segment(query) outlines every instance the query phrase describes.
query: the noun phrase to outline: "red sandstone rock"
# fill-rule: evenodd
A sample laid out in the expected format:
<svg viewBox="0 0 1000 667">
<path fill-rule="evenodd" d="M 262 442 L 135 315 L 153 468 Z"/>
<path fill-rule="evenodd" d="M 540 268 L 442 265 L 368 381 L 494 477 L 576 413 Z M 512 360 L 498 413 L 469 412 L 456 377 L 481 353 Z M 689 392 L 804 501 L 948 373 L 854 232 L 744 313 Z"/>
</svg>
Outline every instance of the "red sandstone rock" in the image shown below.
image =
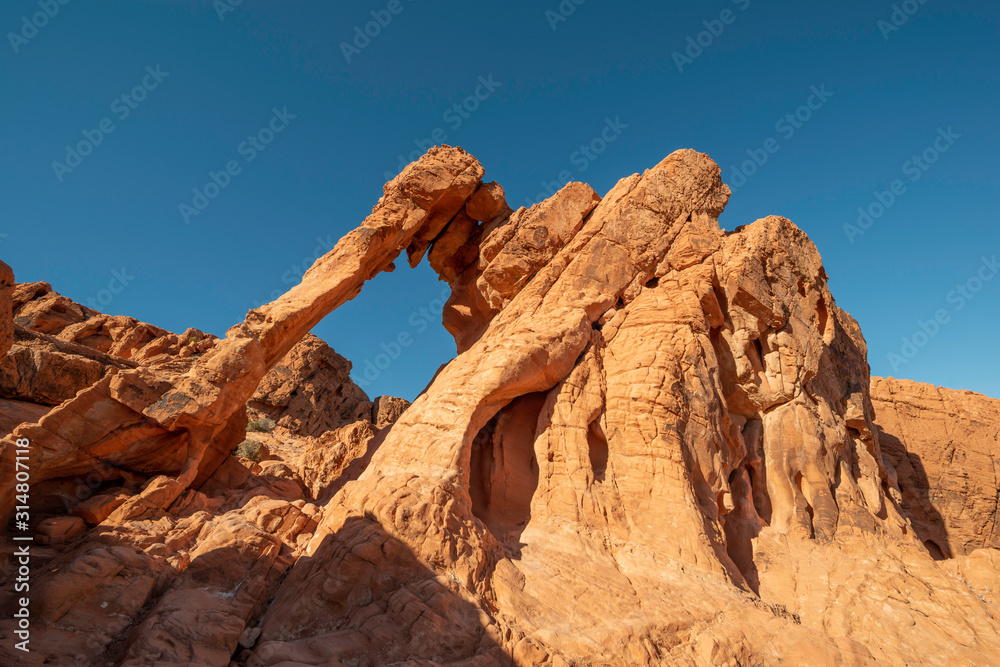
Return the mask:
<svg viewBox="0 0 1000 667">
<path fill-rule="evenodd" d="M 501 185 L 495 182 L 482 183 L 466 204 L 466 212 L 472 219 L 482 222 L 489 222 L 509 210 L 505 197 L 505 192 Z"/>
<path fill-rule="evenodd" d="M 119 491 L 114 493 L 97 495 L 81 502 L 73 507 L 72 513 L 82 518 L 88 525 L 92 526 L 100 523 L 110 516 L 114 511 L 128 499 L 129 494 Z"/>
<path fill-rule="evenodd" d="M 325 434 L 317 439 L 309 441 L 300 460 L 298 474 L 309 490 L 312 498 L 326 500 L 347 481 L 345 476 L 356 478 L 368 463 L 371 454 L 369 450 L 376 435 L 376 427 L 366 421 L 359 421 Z M 332 484 L 338 484 L 335 490 L 330 488 Z M 347 471 L 353 466 L 353 474 Z"/>
<path fill-rule="evenodd" d="M 350 379 L 351 363 L 335 352 L 325 343 L 309 333 L 273 368 L 263 378 L 249 404 L 255 414 L 267 416 L 294 433 L 305 436 L 319 436 L 326 432 L 367 416 L 371 409 L 371 404 L 363 390 Z"/>
<path fill-rule="evenodd" d="M 24 423 L 31 423 L 36 422 L 49 411 L 50 406 L 30 402 L 0 399 L 0 434 L 6 435 L 10 433 L 18 426 Z"/>
<path fill-rule="evenodd" d="M 13 292 L 13 309 L 15 322 L 22 327 L 37 334 L 50 335 L 70 345 L 69 350 L 86 354 L 79 346 L 115 357 L 141 363 L 155 363 L 168 361 L 176 357 L 187 357 L 204 352 L 215 344 L 216 338 L 194 329 L 188 329 L 184 334 L 178 335 L 128 317 L 105 315 L 76 303 L 58 294 L 46 283 L 17 284 Z"/>
<path fill-rule="evenodd" d="M 165 471 L 178 476 L 172 494 L 201 485 L 240 442 L 246 418 L 243 409 L 263 378 L 326 314 L 358 293 L 365 281 L 387 268 L 405 246 L 420 255 L 478 188 L 483 168 L 461 149 L 435 148 L 386 186 L 385 195 L 362 226 L 344 238 L 306 273 L 302 282 L 278 300 L 253 311 L 221 341 L 206 343 L 202 357 L 170 358 L 164 363 L 110 371 L 99 381 L 53 409 L 39 424 L 22 425 L 0 445 L 4 469 L 12 471 L 13 438 L 25 437 L 34 442 L 39 455 L 32 468 L 37 482 L 82 473 L 109 454 L 117 465 Z M 39 301 L 37 291 L 45 292 L 47 285 L 14 299 L 34 303 L 19 319 L 31 327 L 45 320 L 44 330 L 61 332 L 90 314 L 67 307 L 48 307 L 51 295 Z M 13 492 L 9 486 L 0 493 L 0 506 L 7 516 L 13 506 Z M 96 408 L 104 412 L 99 424 L 92 423 L 85 415 Z M 161 500 L 168 504 L 177 497 L 166 494 Z M 149 447 L 155 447 L 156 457 L 150 457 Z"/>
<path fill-rule="evenodd" d="M 35 533 L 35 540 L 41 544 L 62 544 L 84 534 L 86 527 L 84 522 L 81 518 L 73 516 L 61 516 L 49 518 L 43 521 L 37 526 Z"/>
<path fill-rule="evenodd" d="M 456 278 L 444 271 L 441 277 L 450 281 L 453 292 L 444 309 L 443 324 L 456 339 L 458 351 L 463 352 L 478 338 L 504 305 L 543 267 L 555 256 L 580 228 L 584 220 L 601 198 L 587 185 L 572 183 L 549 199 L 528 209 L 523 208 L 513 213 L 495 218 L 478 232 L 478 260 L 470 263 Z"/>
<path fill-rule="evenodd" d="M 112 357 L 89 349 L 66 343 L 54 337 L 25 330 L 16 325 L 14 343 L 9 353 L 0 362 L 0 394 L 7 398 L 34 402 L 52 406 L 74 397 L 78 392 L 91 386 L 113 369 L 122 369 L 131 367 Z"/>
</svg>

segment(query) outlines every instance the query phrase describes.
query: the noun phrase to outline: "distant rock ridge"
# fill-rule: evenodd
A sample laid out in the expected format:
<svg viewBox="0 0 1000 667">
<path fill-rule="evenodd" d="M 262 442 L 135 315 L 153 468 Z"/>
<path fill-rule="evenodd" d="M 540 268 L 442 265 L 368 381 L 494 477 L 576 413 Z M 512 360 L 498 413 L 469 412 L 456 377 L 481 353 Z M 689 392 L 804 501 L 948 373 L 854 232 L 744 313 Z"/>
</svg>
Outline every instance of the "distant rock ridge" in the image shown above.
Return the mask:
<svg viewBox="0 0 1000 667">
<path fill-rule="evenodd" d="M 15 437 L 32 440 L 34 493 L 66 504 L 35 529 L 42 548 L 35 592 L 34 664 L 385 665 L 472 667 L 500 665 L 947 665 L 1000 663 L 1000 553 L 997 536 L 1000 400 L 871 376 L 861 327 L 835 304 L 818 250 L 793 222 L 773 215 L 727 233 L 717 223 L 731 193 L 714 161 L 692 150 L 677 151 L 646 172 L 624 178 L 604 196 L 573 182 L 542 203 L 514 211 L 478 162 L 459 148 L 435 147 L 387 184 L 371 215 L 307 272 L 302 282 L 276 301 L 252 311 L 220 340 L 190 330 L 179 337 L 127 318 L 109 318 L 62 299 L 43 283 L 17 287 L 7 266 L 0 265 L 1 416 L 13 429 L 0 444 L 5 476 L 11 476 Z M 412 405 L 384 396 L 372 401 L 349 380 L 350 364 L 308 333 L 326 314 L 360 293 L 366 280 L 391 269 L 402 252 L 413 267 L 424 257 L 452 290 L 442 318 L 458 350 Z M 5 614 L 0 636 L 13 637 L 11 615 Z"/>
</svg>

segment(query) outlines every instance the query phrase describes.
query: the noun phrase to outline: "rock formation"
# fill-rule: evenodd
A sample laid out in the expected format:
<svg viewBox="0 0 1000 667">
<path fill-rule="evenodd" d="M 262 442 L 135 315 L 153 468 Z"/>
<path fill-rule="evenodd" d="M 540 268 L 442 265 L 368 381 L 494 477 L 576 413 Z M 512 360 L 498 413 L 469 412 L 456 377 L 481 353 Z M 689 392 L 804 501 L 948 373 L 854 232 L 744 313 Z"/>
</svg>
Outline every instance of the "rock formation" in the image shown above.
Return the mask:
<svg viewBox="0 0 1000 667">
<path fill-rule="evenodd" d="M 312 334 L 306 334 L 282 360 L 265 375 L 248 405 L 254 416 L 270 418 L 295 433 L 308 436 L 319 436 L 342 425 L 366 417 L 374 408 L 363 390 L 350 379 L 351 363 Z"/>
<path fill-rule="evenodd" d="M 13 287 L 9 272 L 0 274 L 2 295 L 12 294 L 13 327 L 1 324 L 5 423 L 18 424 L 1 445 L 8 476 L 15 437 L 32 440 L 34 480 L 54 492 L 96 473 L 95 491 L 39 529 L 41 567 L 33 584 L 33 664 L 378 665 L 838 665 L 989 664 L 1000 661 L 1000 556 L 996 534 L 998 433 L 999 400 L 870 377 L 861 329 L 834 301 L 817 249 L 791 221 L 773 216 L 727 233 L 716 222 L 730 195 L 714 162 L 693 150 L 677 151 L 648 171 L 623 179 L 604 197 L 575 182 L 540 204 L 512 212 L 498 183 L 483 183 L 483 166 L 460 149 L 438 146 L 390 182 L 374 211 L 279 300 L 253 311 L 221 341 L 190 330 L 180 337 L 63 302 L 45 285 Z M 459 351 L 411 406 L 382 396 L 372 403 L 348 380 L 349 365 L 307 332 L 405 251 L 412 266 L 424 257 L 453 291 L 442 318 Z M 277 423 L 260 433 L 245 434 L 247 410 Z M 259 442 L 252 460 L 230 455 L 249 434 Z M 74 370 L 63 385 L 44 369 L 56 360 Z M 0 620 L 4 652 L 12 645 L 13 623 Z"/>
<path fill-rule="evenodd" d="M 903 496 L 902 506 L 912 521 L 916 533 L 936 558 L 967 555 L 980 548 L 1000 549 L 1000 530 L 998 508 L 1000 501 L 1000 402 L 968 391 L 956 391 L 904 380 L 872 378 L 872 401 L 878 415 L 879 438 L 886 458 L 895 470 Z"/>
<path fill-rule="evenodd" d="M 5 436 L 18 426 L 38 422 L 52 407 L 72 398 L 116 370 L 144 367 L 156 369 L 191 363 L 217 344 L 217 338 L 192 328 L 178 335 L 128 317 L 111 317 L 85 307 L 57 294 L 46 282 L 15 285 L 11 291 L 12 347 L 0 363 L 0 428 Z M 254 419 L 272 419 L 294 435 L 319 436 L 336 427 L 359 420 L 378 422 L 373 403 L 349 378 L 351 364 L 312 334 L 304 336 L 263 378 L 246 410 Z M 38 488 L 43 494 L 35 500 L 45 509 L 65 509 L 81 499 L 75 497 L 73 480 L 47 480 Z M 134 455 L 126 451 L 113 451 L 114 457 L 87 474 L 99 475 L 103 484 L 126 478 L 131 469 L 121 461 Z M 242 430 L 234 429 L 226 437 L 230 451 L 242 438 Z M 398 413 L 382 415 L 382 427 L 394 421 Z M 235 419 L 244 420 L 241 409 Z M 141 451 L 133 456 L 141 458 L 145 453 Z"/>
<path fill-rule="evenodd" d="M 6 355 L 13 343 L 13 335 L 14 331 L 12 307 L 12 296 L 14 285 L 14 278 L 12 270 L 7 264 L 0 262 L 0 355 Z"/>
</svg>

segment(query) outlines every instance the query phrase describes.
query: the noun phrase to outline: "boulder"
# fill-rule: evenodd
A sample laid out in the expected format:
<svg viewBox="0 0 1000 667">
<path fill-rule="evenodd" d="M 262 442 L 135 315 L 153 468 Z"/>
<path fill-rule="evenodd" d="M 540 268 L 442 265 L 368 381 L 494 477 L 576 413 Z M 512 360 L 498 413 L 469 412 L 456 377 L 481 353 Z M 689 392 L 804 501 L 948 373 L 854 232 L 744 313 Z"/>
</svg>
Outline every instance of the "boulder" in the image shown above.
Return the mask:
<svg viewBox="0 0 1000 667">
<path fill-rule="evenodd" d="M 86 526 L 84 520 L 76 516 L 58 516 L 46 519 L 38 524 L 35 531 L 35 540 L 39 543 L 45 545 L 57 545 L 66 543 L 84 534 L 86 530 Z"/>
<path fill-rule="evenodd" d="M 373 399 L 371 419 L 376 429 L 382 429 L 395 423 L 406 410 L 410 407 L 411 403 L 401 398 L 389 396 L 380 396 Z"/>
</svg>

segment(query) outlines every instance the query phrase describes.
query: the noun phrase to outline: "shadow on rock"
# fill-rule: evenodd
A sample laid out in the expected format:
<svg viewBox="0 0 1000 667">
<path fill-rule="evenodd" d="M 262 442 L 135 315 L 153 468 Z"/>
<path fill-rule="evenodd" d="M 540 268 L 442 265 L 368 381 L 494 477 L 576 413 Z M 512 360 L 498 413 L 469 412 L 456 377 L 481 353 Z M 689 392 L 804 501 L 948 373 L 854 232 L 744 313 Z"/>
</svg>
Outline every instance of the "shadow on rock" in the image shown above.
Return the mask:
<svg viewBox="0 0 1000 667">
<path fill-rule="evenodd" d="M 903 499 L 902 509 L 911 522 L 918 537 L 935 560 L 944 560 L 954 556 L 954 551 L 950 544 L 944 519 L 933 503 L 930 496 L 930 483 L 920 457 L 914 453 L 906 451 L 905 447 L 899 439 L 878 427 L 878 436 L 882 451 L 896 470 Z"/>
<path fill-rule="evenodd" d="M 264 617 L 260 637 L 247 666 L 260 667 L 283 664 L 320 665 L 348 664 L 369 667 L 388 665 L 447 665 L 451 667 L 482 667 L 514 664 L 500 646 L 497 624 L 477 604 L 473 593 L 463 588 L 447 571 L 434 572 L 400 541 L 390 536 L 372 516 L 350 516 L 339 531 L 326 537 L 311 557 L 303 558 L 296 563 Z"/>
</svg>

